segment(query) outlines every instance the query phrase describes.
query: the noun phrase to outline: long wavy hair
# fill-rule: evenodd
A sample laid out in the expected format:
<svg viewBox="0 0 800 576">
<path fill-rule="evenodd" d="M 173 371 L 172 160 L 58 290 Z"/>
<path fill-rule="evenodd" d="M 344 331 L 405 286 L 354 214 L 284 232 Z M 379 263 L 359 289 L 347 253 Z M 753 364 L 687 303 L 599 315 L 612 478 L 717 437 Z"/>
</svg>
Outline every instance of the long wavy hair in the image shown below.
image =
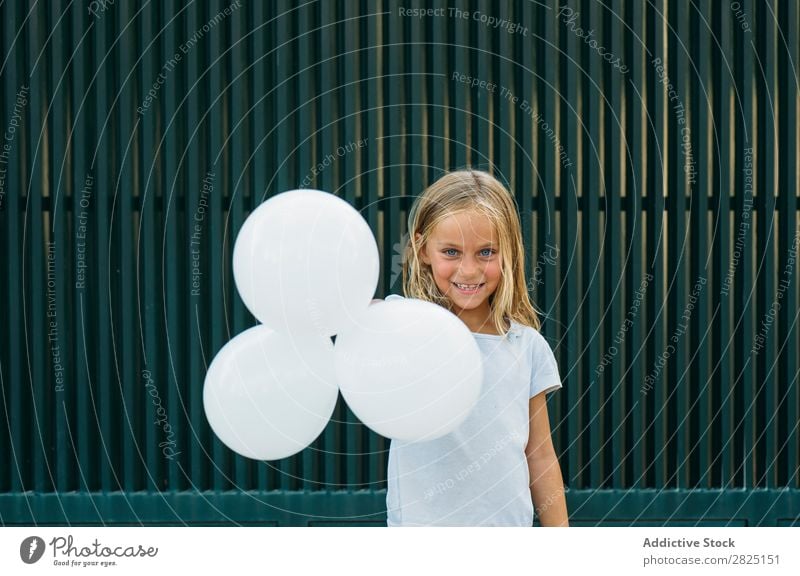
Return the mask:
<svg viewBox="0 0 800 576">
<path fill-rule="evenodd" d="M 420 253 L 436 226 L 447 217 L 466 211 L 476 211 L 487 216 L 493 224 L 499 241 L 498 248 L 502 263 L 502 276 L 497 288 L 489 297 L 492 322 L 504 332 L 510 327 L 508 322 L 512 320 L 520 324 L 539 330 L 541 325 L 538 314 L 529 298 L 525 274 L 525 257 L 518 212 L 513 196 L 498 180 L 488 173 L 480 170 L 465 169 L 447 173 L 432 184 L 415 200 L 408 217 L 408 239 L 403 256 L 403 288 L 406 297 L 430 301 L 452 311 L 452 303 L 439 289 L 433 277 L 431 267 L 421 260 Z"/>
</svg>

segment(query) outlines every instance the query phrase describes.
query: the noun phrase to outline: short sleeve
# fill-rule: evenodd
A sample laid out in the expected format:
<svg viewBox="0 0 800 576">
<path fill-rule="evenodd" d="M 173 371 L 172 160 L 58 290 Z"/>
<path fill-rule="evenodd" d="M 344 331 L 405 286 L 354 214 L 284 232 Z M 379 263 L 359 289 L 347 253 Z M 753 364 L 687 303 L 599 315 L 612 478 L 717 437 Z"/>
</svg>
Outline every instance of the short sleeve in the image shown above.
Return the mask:
<svg viewBox="0 0 800 576">
<path fill-rule="evenodd" d="M 532 337 L 531 357 L 532 361 L 530 387 L 529 395 L 531 398 L 543 392 L 550 393 L 562 387 L 562 385 L 557 363 L 554 354 L 550 345 L 540 333 L 534 329 L 530 329 Z"/>
</svg>

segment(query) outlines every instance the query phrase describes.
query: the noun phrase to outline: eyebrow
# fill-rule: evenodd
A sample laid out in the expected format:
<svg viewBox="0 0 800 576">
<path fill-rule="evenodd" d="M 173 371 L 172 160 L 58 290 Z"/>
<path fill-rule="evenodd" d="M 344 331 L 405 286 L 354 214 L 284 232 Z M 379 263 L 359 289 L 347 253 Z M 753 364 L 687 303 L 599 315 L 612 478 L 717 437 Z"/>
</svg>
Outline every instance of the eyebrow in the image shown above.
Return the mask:
<svg viewBox="0 0 800 576">
<path fill-rule="evenodd" d="M 460 248 L 461 246 L 457 244 L 450 242 L 439 242 L 438 245 L 439 248 L 448 247 Z M 494 247 L 493 243 L 489 242 L 481 246 L 479 249 L 489 248 Z"/>
</svg>

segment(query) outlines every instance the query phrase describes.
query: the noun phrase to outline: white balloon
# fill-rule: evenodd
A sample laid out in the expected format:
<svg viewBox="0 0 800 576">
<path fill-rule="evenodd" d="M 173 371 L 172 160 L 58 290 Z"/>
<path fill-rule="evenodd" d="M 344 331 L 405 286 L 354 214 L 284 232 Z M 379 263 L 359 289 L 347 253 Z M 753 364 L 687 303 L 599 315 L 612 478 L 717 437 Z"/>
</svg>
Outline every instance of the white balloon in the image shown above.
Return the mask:
<svg viewBox="0 0 800 576">
<path fill-rule="evenodd" d="M 375 239 L 366 221 L 350 204 L 332 194 L 315 190 L 295 190 L 276 195 L 260 205 L 245 221 L 236 239 L 233 255 L 233 274 L 239 293 L 246 306 L 260 322 L 280 332 L 302 336 L 308 334 L 329 337 L 337 333 L 368 307 L 377 287 L 380 263 Z"/>
<path fill-rule="evenodd" d="M 333 359 L 333 347 L 330 339 L 293 340 L 262 325 L 258 325 L 238 334 L 218 352 L 207 371 L 203 394 L 205 412 L 212 429 L 224 444 L 241 455 L 258 460 L 274 460 L 293 455 L 310 445 L 325 428 L 334 410 L 338 395 Z"/>
<path fill-rule="evenodd" d="M 338 335 L 334 348 L 336 374 L 343 397 L 356 416 L 367 426 L 378 433 L 389 438 L 410 441 L 430 440 L 444 435 L 456 428 L 467 416 L 477 402 L 483 379 L 483 367 L 479 348 L 466 325 L 455 315 L 438 305 L 421 300 L 407 299 L 373 304 L 358 319 L 358 325 Z"/>
</svg>

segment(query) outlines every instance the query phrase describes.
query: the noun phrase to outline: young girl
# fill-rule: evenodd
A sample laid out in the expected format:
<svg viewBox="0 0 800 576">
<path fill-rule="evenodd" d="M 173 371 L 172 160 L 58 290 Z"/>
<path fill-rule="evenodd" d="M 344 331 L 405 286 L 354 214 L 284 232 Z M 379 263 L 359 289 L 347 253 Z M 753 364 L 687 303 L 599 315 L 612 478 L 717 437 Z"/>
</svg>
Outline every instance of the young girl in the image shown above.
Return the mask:
<svg viewBox="0 0 800 576">
<path fill-rule="evenodd" d="M 561 387 L 558 368 L 550 346 L 539 332 L 540 322 L 528 296 L 524 270 L 524 252 L 518 215 L 512 195 L 492 175 L 475 169 L 447 173 L 423 192 L 409 214 L 409 241 L 403 260 L 404 295 L 437 303 L 457 315 L 470 329 L 481 351 L 484 371 L 483 387 L 475 408 L 455 431 L 429 442 L 391 441 L 388 466 L 387 520 L 389 526 L 532 526 L 534 505 L 542 526 L 568 526 L 561 470 L 552 445 L 545 395 Z M 390 294 L 386 300 L 402 297 Z"/>
</svg>

